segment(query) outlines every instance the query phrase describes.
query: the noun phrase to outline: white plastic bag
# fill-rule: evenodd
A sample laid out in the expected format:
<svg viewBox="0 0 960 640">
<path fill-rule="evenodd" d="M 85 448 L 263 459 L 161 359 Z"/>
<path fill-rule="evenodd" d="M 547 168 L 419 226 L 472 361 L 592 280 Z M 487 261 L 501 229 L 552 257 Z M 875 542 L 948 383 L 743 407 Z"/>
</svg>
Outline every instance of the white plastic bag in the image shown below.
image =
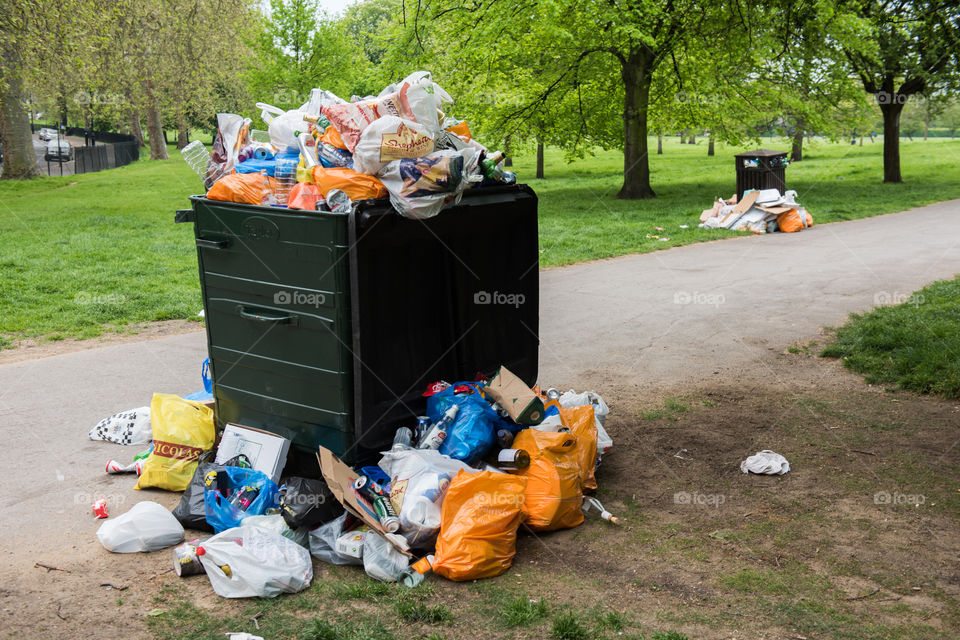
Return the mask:
<svg viewBox="0 0 960 640">
<path fill-rule="evenodd" d="M 435 450 L 408 449 L 386 452 L 378 464 L 391 478 L 391 501 L 397 509 L 401 524 L 400 534 L 406 539 L 411 548 L 431 548 L 440 529 L 440 506 L 450 482 L 461 469 L 471 473 L 478 471 L 460 461 L 451 459 Z"/>
<path fill-rule="evenodd" d="M 353 162 L 356 171 L 373 175 L 379 172 L 385 164 L 398 159 L 425 156 L 434 151 L 435 137 L 426 127 L 417 123 L 394 116 L 385 116 L 376 120 L 364 129 L 354 151 Z"/>
<path fill-rule="evenodd" d="M 94 427 L 90 431 L 88 435 L 91 440 L 101 440 L 124 445 L 143 444 L 151 441 L 152 437 L 149 406 L 146 406 L 118 413 L 102 420 Z"/>
<path fill-rule="evenodd" d="M 278 152 L 282 153 L 290 147 L 298 149 L 296 132 L 307 132 L 308 124 L 303 118 L 303 113 L 298 109 L 286 111 L 258 101 L 255 106 L 261 109 L 261 116 L 267 124 L 271 142 Z"/>
<path fill-rule="evenodd" d="M 243 526 L 250 526 L 257 527 L 269 532 L 281 535 L 295 542 L 301 546 L 309 549 L 309 531 L 306 527 L 302 527 L 295 529 L 291 529 L 280 514 L 266 515 L 246 516 L 242 521 Z"/>
<path fill-rule="evenodd" d="M 607 453 L 613 446 L 613 440 L 606 431 L 604 425 L 606 417 L 609 413 L 609 408 L 601 396 L 594 391 L 578 393 L 572 389 L 560 395 L 559 402 L 562 407 L 569 408 L 590 404 L 594 405 L 594 412 L 596 421 L 598 454 L 602 455 Z"/>
<path fill-rule="evenodd" d="M 408 218 L 423 219 L 435 216 L 446 204 L 456 204 L 459 200 L 477 166 L 478 156 L 471 148 L 460 150 L 439 150 L 422 157 L 401 159 L 390 162 L 379 172 L 379 177 L 389 192 L 391 203 L 398 212 Z"/>
<path fill-rule="evenodd" d="M 150 552 L 174 546 L 184 539 L 184 529 L 171 512 L 161 505 L 150 501 L 143 501 L 135 505 L 125 513 L 114 519 L 106 521 L 98 530 L 96 534 L 99 541 L 107 550 L 116 553 Z"/>
<path fill-rule="evenodd" d="M 312 564 L 309 552 L 303 547 L 283 536 L 260 527 L 246 525 L 226 530 L 203 542 L 198 548 L 197 553 L 214 590 L 219 596 L 231 598 L 254 597 L 274 597 L 282 593 L 296 593 L 308 587 L 313 577 Z"/>
<path fill-rule="evenodd" d="M 376 579 L 386 582 L 395 582 L 400 573 L 408 567 L 410 559 L 398 550 L 378 532 L 370 531 L 365 535 L 363 558 L 363 565 L 367 574 Z"/>
<path fill-rule="evenodd" d="M 300 107 L 300 111 L 306 114 L 313 115 L 320 115 L 322 111 L 323 107 L 346 103 L 347 102 L 332 92 L 319 88 L 315 88 L 311 90 L 309 101 Z"/>
<path fill-rule="evenodd" d="M 336 549 L 336 541 L 344 532 L 343 528 L 347 518 L 347 512 L 339 517 L 310 531 L 309 536 L 309 547 L 311 555 L 330 564 L 343 565 L 362 565 L 362 559 L 339 553 Z"/>
</svg>

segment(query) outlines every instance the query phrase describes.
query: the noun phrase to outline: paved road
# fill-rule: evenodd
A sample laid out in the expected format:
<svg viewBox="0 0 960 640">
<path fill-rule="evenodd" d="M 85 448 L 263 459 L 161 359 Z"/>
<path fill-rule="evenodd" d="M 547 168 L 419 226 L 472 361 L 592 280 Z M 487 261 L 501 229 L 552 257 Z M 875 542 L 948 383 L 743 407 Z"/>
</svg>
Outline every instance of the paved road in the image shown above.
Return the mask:
<svg viewBox="0 0 960 640">
<path fill-rule="evenodd" d="M 554 385 L 603 388 L 615 381 L 646 388 L 697 381 L 748 364 L 768 348 L 780 349 L 815 335 L 821 326 L 840 324 L 848 313 L 904 298 L 924 284 L 960 273 L 960 203 L 960 199 L 902 213 L 839 224 L 817 226 L 800 234 L 746 237 L 546 271 L 541 274 L 541 380 Z M 114 412 L 148 403 L 153 391 L 187 394 L 199 388 L 198 367 L 205 354 L 204 334 L 192 333 L 138 343 L 117 345 L 0 366 L 0 428 L 7 464 L 0 496 L 0 535 L 9 554 L 0 576 L 15 593 L 18 572 L 29 572 L 37 559 L 55 564 L 64 557 L 95 559 L 104 553 L 93 537 L 96 526 L 90 515 L 90 496 L 107 494 L 117 513 L 141 499 L 157 499 L 172 506 L 178 495 L 131 492 L 132 477 L 106 477 L 102 467 L 108 458 L 128 459 L 133 452 L 86 439 L 87 430 L 101 418 Z"/>
</svg>

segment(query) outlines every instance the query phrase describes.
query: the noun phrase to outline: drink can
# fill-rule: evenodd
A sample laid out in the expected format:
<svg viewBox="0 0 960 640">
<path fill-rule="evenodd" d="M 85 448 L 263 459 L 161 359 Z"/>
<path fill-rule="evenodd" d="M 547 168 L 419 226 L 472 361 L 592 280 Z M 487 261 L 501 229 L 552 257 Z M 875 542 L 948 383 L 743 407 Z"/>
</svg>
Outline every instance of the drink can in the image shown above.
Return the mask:
<svg viewBox="0 0 960 640">
<path fill-rule="evenodd" d="M 387 494 L 383 486 L 371 479 L 369 476 L 361 475 L 354 482 L 354 489 L 369 499 L 374 500 L 379 497 L 387 495 Z"/>
<path fill-rule="evenodd" d="M 93 512 L 97 519 L 104 519 L 108 517 L 107 505 L 105 499 L 100 499 L 96 500 L 92 505 Z"/>
<path fill-rule="evenodd" d="M 396 513 L 391 502 L 390 502 L 389 498 L 382 496 L 378 496 L 373 503 L 375 513 L 381 520 L 386 517 L 396 517 Z"/>
</svg>

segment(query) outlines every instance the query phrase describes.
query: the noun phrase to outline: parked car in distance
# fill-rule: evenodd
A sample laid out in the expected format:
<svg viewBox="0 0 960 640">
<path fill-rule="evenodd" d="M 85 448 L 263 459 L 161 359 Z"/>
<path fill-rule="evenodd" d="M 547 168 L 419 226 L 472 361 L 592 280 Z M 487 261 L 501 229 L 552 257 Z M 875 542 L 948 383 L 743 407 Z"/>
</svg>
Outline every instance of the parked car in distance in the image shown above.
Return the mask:
<svg viewBox="0 0 960 640">
<path fill-rule="evenodd" d="M 57 137 L 57 130 L 50 128 L 41 128 L 38 133 L 38 136 L 41 141 L 49 141 Z"/>
<path fill-rule="evenodd" d="M 58 141 L 55 137 L 48 142 L 44 158 L 47 162 L 60 160 L 69 161 L 72 159 L 72 148 L 68 141 L 62 138 Z"/>
</svg>

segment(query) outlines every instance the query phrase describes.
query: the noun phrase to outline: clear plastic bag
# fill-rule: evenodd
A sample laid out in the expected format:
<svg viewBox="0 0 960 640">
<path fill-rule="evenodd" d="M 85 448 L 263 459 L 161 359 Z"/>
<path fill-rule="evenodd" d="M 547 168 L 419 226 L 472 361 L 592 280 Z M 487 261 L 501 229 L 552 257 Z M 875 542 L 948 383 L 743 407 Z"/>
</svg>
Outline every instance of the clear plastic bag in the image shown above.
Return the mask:
<svg viewBox="0 0 960 640">
<path fill-rule="evenodd" d="M 310 531 L 309 536 L 309 547 L 311 555 L 327 563 L 338 565 L 363 565 L 363 560 L 359 558 L 339 553 L 336 548 L 336 541 L 345 533 L 344 528 L 348 516 L 346 512 L 340 517 Z"/>
<path fill-rule="evenodd" d="M 296 593 L 308 587 L 313 577 L 312 564 L 309 552 L 303 547 L 282 535 L 254 526 L 243 526 L 227 530 L 208 539 L 198 547 L 197 553 L 214 590 L 219 596 L 231 598 L 254 597 L 274 597 L 282 593 Z"/>
<path fill-rule="evenodd" d="M 365 536 L 363 551 L 363 565 L 367 574 L 376 579 L 385 582 L 395 582 L 400 573 L 409 566 L 409 557 L 402 553 L 380 534 L 370 530 Z"/>
<path fill-rule="evenodd" d="M 309 549 L 309 530 L 305 527 L 293 529 L 288 526 L 281 515 L 276 514 L 272 515 L 264 515 L 250 516 L 244 519 L 242 523 L 244 527 L 248 526 L 257 527 L 269 532 L 280 535 L 293 541 L 305 548 Z"/>
<path fill-rule="evenodd" d="M 130 510 L 116 518 L 104 522 L 95 534 L 101 543 L 109 552 L 120 553 L 151 552 L 174 546 L 180 543 L 184 537 L 184 529 L 171 512 L 161 505 L 150 501 L 143 501 L 133 506 Z"/>
<path fill-rule="evenodd" d="M 407 449 L 387 452 L 378 464 L 390 477 L 392 486 L 391 500 L 401 521 L 400 532 L 412 548 L 431 548 L 439 531 L 441 513 L 440 506 L 452 479 L 461 470 L 471 473 L 477 471 L 463 462 L 452 459 L 434 450 Z"/>
<path fill-rule="evenodd" d="M 398 212 L 408 218 L 423 219 L 435 216 L 446 205 L 458 202 L 477 167 L 477 154 L 470 148 L 460 150 L 446 150 L 436 151 L 425 156 L 392 161 L 381 170 L 379 177 L 389 192 L 391 203 Z"/>
</svg>

